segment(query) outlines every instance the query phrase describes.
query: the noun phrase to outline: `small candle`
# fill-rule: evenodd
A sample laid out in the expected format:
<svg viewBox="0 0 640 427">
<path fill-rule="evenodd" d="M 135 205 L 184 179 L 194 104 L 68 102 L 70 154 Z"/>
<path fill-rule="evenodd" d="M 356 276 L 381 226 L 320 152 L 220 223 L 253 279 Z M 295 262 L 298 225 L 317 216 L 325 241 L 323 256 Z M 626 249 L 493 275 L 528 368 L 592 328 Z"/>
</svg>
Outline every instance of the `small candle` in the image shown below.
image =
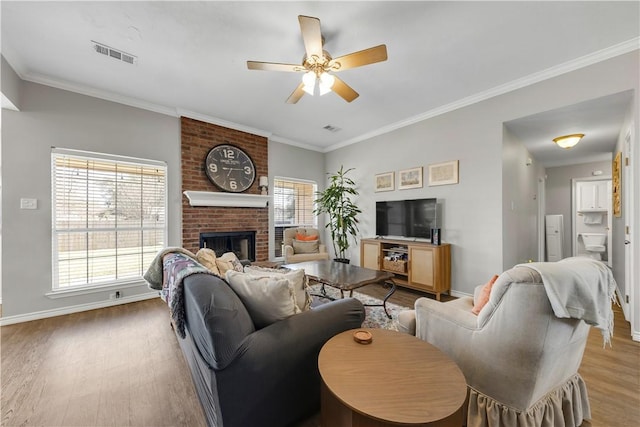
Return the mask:
<svg viewBox="0 0 640 427">
<path fill-rule="evenodd" d="M 268 187 L 269 183 L 268 181 L 268 177 L 266 176 L 261 176 L 259 179 L 259 186 L 261 186 Z"/>
</svg>

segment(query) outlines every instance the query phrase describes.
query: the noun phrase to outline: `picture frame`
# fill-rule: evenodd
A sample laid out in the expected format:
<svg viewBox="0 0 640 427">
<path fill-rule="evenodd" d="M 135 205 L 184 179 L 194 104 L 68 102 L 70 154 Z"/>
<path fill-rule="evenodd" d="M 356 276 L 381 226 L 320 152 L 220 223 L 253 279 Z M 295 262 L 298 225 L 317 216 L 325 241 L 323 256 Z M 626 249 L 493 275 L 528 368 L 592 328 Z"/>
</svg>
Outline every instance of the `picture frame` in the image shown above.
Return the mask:
<svg viewBox="0 0 640 427">
<path fill-rule="evenodd" d="M 429 173 L 429 186 L 434 186 L 455 184 L 459 183 L 459 160 L 450 161 L 429 165 L 428 169 Z"/>
<path fill-rule="evenodd" d="M 612 203 L 613 213 L 615 217 L 622 217 L 621 207 L 622 203 L 621 196 L 621 152 L 617 152 L 613 161 L 612 166 Z"/>
<path fill-rule="evenodd" d="M 398 189 L 402 190 L 405 189 L 419 188 L 423 187 L 423 169 L 421 166 L 413 168 L 402 170 L 398 172 L 399 182 Z"/>
<path fill-rule="evenodd" d="M 393 191 L 395 187 L 394 178 L 394 172 L 388 172 L 375 175 L 375 192 Z"/>
</svg>

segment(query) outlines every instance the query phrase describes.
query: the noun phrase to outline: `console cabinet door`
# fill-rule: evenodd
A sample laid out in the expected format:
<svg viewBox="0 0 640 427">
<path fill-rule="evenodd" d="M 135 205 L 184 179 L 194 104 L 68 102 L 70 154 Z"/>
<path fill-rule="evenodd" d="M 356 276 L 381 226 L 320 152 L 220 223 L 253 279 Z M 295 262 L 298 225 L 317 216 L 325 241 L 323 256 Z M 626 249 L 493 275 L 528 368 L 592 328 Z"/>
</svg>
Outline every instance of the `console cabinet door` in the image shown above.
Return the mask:
<svg viewBox="0 0 640 427">
<path fill-rule="evenodd" d="M 380 270 L 380 254 L 381 248 L 379 242 L 361 240 L 361 265 L 362 267 L 376 270 Z"/>
<path fill-rule="evenodd" d="M 409 273 L 409 282 L 414 285 L 421 287 L 428 290 L 433 290 L 435 281 L 434 278 L 434 252 L 432 248 L 423 246 L 408 246 L 410 264 Z"/>
</svg>

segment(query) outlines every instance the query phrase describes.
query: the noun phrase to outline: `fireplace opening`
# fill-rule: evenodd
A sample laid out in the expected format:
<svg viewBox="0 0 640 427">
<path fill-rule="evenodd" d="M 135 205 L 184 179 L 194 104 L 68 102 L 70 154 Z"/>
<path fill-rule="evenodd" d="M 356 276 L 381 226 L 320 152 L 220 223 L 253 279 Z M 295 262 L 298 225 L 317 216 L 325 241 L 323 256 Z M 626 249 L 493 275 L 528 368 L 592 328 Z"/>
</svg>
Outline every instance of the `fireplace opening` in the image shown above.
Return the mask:
<svg viewBox="0 0 640 427">
<path fill-rule="evenodd" d="M 216 253 L 216 257 L 220 257 L 227 252 L 234 252 L 240 261 L 249 261 L 253 262 L 256 260 L 255 243 L 256 231 L 235 231 L 233 232 L 216 232 L 200 233 L 200 248 L 210 248 Z"/>
</svg>

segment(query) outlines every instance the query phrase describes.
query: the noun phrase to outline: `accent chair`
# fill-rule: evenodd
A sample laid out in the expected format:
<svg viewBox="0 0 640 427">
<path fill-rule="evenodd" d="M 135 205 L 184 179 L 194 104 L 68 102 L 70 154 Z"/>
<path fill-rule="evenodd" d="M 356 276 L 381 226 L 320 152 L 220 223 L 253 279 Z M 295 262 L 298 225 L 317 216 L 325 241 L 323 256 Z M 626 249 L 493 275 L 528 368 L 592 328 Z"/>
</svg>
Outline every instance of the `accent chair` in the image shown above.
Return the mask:
<svg viewBox="0 0 640 427">
<path fill-rule="evenodd" d="M 284 258 L 285 264 L 297 263 L 309 261 L 324 260 L 328 260 L 329 256 L 325 245 L 321 243 L 318 229 L 314 228 L 301 227 L 285 229 L 283 242 L 284 248 Z"/>
<path fill-rule="evenodd" d="M 415 303 L 415 309 L 402 312 L 399 316 L 400 329 L 432 344 L 450 356 L 458 365 L 465 375 L 468 387 L 466 410 L 467 427 L 511 426 L 516 427 L 578 426 L 591 417 L 586 385 L 578 372 L 588 337 L 591 321 L 580 315 L 558 317 L 557 299 L 549 293 L 541 277 L 562 278 L 555 281 L 560 292 L 567 294 L 569 311 L 575 307 L 575 283 L 588 283 L 586 289 L 597 289 L 589 299 L 588 311 L 597 306 L 596 312 L 604 314 L 605 325 L 598 324 L 607 343 L 612 329 L 611 300 L 615 283 L 608 267 L 586 259 L 567 262 L 522 264 L 502 273 L 490 286 L 477 286 L 473 297 L 464 297 L 443 303 L 429 298 L 419 298 Z M 471 311 L 481 298 L 484 289 L 486 303 L 477 315 Z"/>
</svg>

